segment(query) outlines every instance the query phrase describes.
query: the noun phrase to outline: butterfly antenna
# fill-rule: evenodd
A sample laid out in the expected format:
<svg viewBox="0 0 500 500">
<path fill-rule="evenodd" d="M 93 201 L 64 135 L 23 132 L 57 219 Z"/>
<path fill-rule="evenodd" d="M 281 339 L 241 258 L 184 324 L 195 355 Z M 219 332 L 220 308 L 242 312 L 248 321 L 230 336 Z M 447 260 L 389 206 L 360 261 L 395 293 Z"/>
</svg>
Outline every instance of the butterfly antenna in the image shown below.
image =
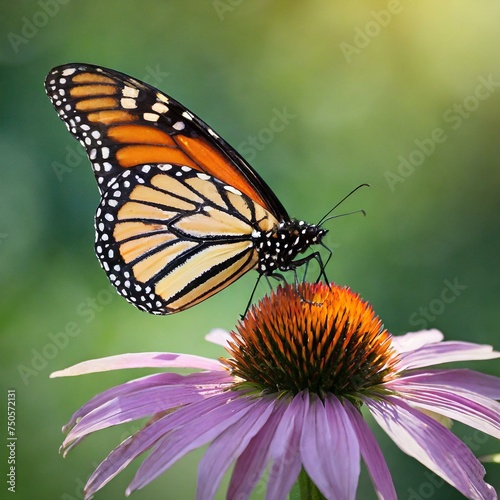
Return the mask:
<svg viewBox="0 0 500 500">
<path fill-rule="evenodd" d="M 358 190 L 363 187 L 370 187 L 370 184 L 364 183 L 359 185 L 350 192 L 343 198 L 331 209 L 326 213 L 316 225 L 321 226 L 325 222 L 334 218 L 342 216 L 360 212 L 366 215 L 365 210 L 359 210 L 352 212 L 335 216 L 327 217 L 339 206 L 348 198 Z"/>
<path fill-rule="evenodd" d="M 366 214 L 365 210 L 361 209 L 354 211 L 340 214 L 331 216 L 323 219 L 322 220 L 321 224 L 323 224 L 328 221 L 333 219 L 341 217 L 358 213 L 362 213 L 365 217 L 366 215 Z"/>
</svg>

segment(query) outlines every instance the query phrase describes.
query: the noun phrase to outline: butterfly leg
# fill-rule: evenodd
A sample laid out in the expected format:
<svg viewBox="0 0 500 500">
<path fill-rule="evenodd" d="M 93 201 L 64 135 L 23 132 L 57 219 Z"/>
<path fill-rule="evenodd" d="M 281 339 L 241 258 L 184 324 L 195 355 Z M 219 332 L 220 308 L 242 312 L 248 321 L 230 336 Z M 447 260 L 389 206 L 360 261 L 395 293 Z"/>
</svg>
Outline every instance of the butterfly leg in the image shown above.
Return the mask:
<svg viewBox="0 0 500 500">
<path fill-rule="evenodd" d="M 305 264 L 307 269 L 308 262 L 313 258 L 312 254 L 306 258 L 299 260 L 294 262 L 299 262 L 299 266 L 294 266 L 288 269 L 288 270 L 293 272 L 294 278 L 294 288 L 297 294 L 303 302 L 314 305 L 321 305 L 317 303 L 310 301 L 303 296 L 301 292 L 299 287 L 300 283 L 297 272 L 297 268 L 303 264 Z M 268 276 L 270 276 L 286 284 L 287 284 L 286 278 L 282 275 L 278 273 L 274 273 Z M 301 281 L 303 282 L 306 280 L 304 279 Z"/>
<path fill-rule="evenodd" d="M 296 276 L 296 268 L 304 265 L 305 267 L 303 278 L 302 282 L 305 282 L 309 265 L 311 260 L 316 260 L 320 268 L 320 272 L 318 277 L 315 282 L 318 283 L 322 277 L 327 285 L 329 282 L 328 278 L 326 275 L 325 268 L 330 259 L 332 255 L 332 251 L 328 248 L 329 255 L 325 263 L 319 252 L 314 252 L 301 259 L 293 261 L 293 268 L 292 269 Z"/>
<path fill-rule="evenodd" d="M 246 315 L 247 314 L 252 302 L 253 298 L 254 295 L 257 289 L 259 283 L 263 275 L 261 274 L 259 274 L 252 291 L 251 295 L 244 312 L 243 314 L 240 314 L 240 319 L 243 319 Z"/>
</svg>

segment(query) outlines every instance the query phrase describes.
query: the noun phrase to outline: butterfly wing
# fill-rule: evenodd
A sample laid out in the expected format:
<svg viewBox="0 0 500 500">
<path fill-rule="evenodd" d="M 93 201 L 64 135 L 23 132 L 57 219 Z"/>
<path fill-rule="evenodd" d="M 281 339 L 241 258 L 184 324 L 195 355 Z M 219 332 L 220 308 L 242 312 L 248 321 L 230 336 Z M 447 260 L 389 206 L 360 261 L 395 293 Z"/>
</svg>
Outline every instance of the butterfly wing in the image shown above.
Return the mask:
<svg viewBox="0 0 500 500">
<path fill-rule="evenodd" d="M 122 173 L 103 195 L 96 217 L 96 253 L 111 282 L 126 299 L 140 309 L 156 314 L 169 314 L 187 309 L 223 289 L 257 264 L 257 255 L 251 241 L 252 233 L 256 230 L 268 231 L 278 224 L 272 215 L 245 195 L 215 178 L 189 167 L 166 164 L 150 164 Z"/>
<path fill-rule="evenodd" d="M 145 83 L 113 70 L 86 64 L 67 64 L 53 69 L 46 78 L 46 91 L 60 117 L 86 150 L 102 193 L 121 172 L 138 165 L 158 163 L 184 165 L 214 177 L 235 188 L 270 212 L 279 220 L 289 220 L 286 210 L 265 182 L 235 150 L 198 117 L 178 102 Z"/>
<path fill-rule="evenodd" d="M 117 72 L 89 65 L 72 64 L 55 68 L 46 78 L 46 90 L 55 108 L 69 130 L 87 150 L 101 193 L 101 202 L 96 215 L 96 253 L 110 280 L 124 297 L 139 308 L 155 314 L 169 314 L 186 309 L 205 299 L 227 286 L 257 264 L 258 257 L 251 238 L 257 232 L 267 232 L 289 217 L 280 202 L 256 172 L 224 141 L 202 121 L 176 101 L 144 83 Z"/>
</svg>

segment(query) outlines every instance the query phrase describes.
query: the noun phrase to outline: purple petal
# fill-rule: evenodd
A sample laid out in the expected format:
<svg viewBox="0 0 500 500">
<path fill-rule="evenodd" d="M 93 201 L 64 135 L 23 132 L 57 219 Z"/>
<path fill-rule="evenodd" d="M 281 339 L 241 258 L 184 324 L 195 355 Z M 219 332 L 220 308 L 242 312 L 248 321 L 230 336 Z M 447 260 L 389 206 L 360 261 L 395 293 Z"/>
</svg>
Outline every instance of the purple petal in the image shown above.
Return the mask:
<svg viewBox="0 0 500 500">
<path fill-rule="evenodd" d="M 206 399 L 206 396 L 200 394 L 200 389 L 195 387 L 162 386 L 158 387 L 151 387 L 132 394 L 120 396 L 104 404 L 81 418 L 68 434 L 63 444 L 65 446 L 74 440 L 96 431 L 149 416 L 187 404 Z"/>
<path fill-rule="evenodd" d="M 344 399 L 343 403 L 346 411 L 349 416 L 358 440 L 360 447 L 361 454 L 366 465 L 369 474 L 375 487 L 379 499 L 388 500 L 398 500 L 391 475 L 383 455 L 372 432 L 360 413 L 349 401 Z"/>
<path fill-rule="evenodd" d="M 60 371 L 53 372 L 49 378 L 53 378 L 67 376 L 71 376 L 122 369 L 135 368 L 186 368 L 218 371 L 225 370 L 219 361 L 199 356 L 173 353 L 151 352 L 144 353 L 133 353 L 118 355 L 82 362 Z"/>
<path fill-rule="evenodd" d="M 432 329 L 430 330 L 424 330 L 416 332 L 411 332 L 404 335 L 392 337 L 392 346 L 400 353 L 402 353 L 415 350 L 425 345 L 441 342 L 444 338 L 444 335 L 438 329 Z"/>
<path fill-rule="evenodd" d="M 387 387 L 393 389 L 406 400 L 421 408 L 435 412 L 456 420 L 500 439 L 500 403 L 480 395 L 457 388 L 451 390 L 444 387 L 428 386 L 421 384 L 411 384 L 405 379 L 401 379 L 387 384 Z"/>
<path fill-rule="evenodd" d="M 331 395 L 327 396 L 324 403 L 315 395 L 311 395 L 311 403 L 305 416 L 301 441 L 301 452 L 304 468 L 311 479 L 326 498 L 333 498 L 347 500 L 354 500 L 358 483 L 360 468 L 360 452 L 356 434 L 351 424 L 349 416 L 338 399 Z"/>
<path fill-rule="evenodd" d="M 231 338 L 230 333 L 225 330 L 218 328 L 212 330 L 204 337 L 207 341 L 223 347 L 227 348 L 229 344 L 228 343 Z"/>
<path fill-rule="evenodd" d="M 500 400 L 500 377 L 485 374 L 475 371 L 467 369 L 446 369 L 444 370 L 429 370 L 418 372 L 412 372 L 407 374 L 403 374 L 400 379 L 411 383 L 424 384 L 428 386 L 432 386 L 447 387 L 453 389 L 457 388 L 476 393 L 488 398 Z"/>
<path fill-rule="evenodd" d="M 215 408 L 211 411 L 196 418 L 184 419 L 184 425 L 177 427 L 157 442 L 148 457 L 144 460 L 127 490 L 127 494 L 144 486 L 154 479 L 187 453 L 213 440 L 240 419 L 256 405 L 256 399 L 249 397 L 237 397 L 237 393 L 229 393 L 232 398 Z"/>
<path fill-rule="evenodd" d="M 411 407 L 403 401 L 395 397 L 389 396 L 377 401 L 366 399 L 365 402 L 378 423 L 397 445 L 403 451 L 416 459 L 457 489 L 468 498 L 481 500 L 496 498 L 495 493 L 491 486 L 483 481 L 485 472 L 483 467 L 466 445 L 447 429 L 425 414 Z"/>
<path fill-rule="evenodd" d="M 295 483 L 302 468 L 302 462 L 300 450 L 301 435 L 305 413 L 309 406 L 309 394 L 305 392 L 296 395 L 291 402 L 286 401 L 286 408 L 280 421 L 270 446 L 269 454 L 272 461 L 266 494 L 266 499 L 277 499 L 286 498 Z"/>
<path fill-rule="evenodd" d="M 77 411 L 73 415 L 62 431 L 67 432 L 80 418 L 109 401 L 124 395 L 136 392 L 153 387 L 164 386 L 177 386 L 182 387 L 203 386 L 208 390 L 225 384 L 229 384 L 233 382 L 233 378 L 226 372 L 217 371 L 215 372 L 202 372 L 183 375 L 172 373 L 162 373 L 151 375 L 122 384 L 107 390 L 97 395 L 90 400 Z M 166 403 L 163 409 L 168 408 Z M 200 394 L 204 393 L 200 388 Z"/>
<path fill-rule="evenodd" d="M 273 440 L 278 426 L 285 411 L 286 406 L 279 400 L 275 402 L 273 413 L 258 432 L 251 440 L 236 461 L 231 478 L 227 493 L 227 498 L 236 498 L 242 500 L 248 498 L 264 472 L 270 457 L 270 445 Z"/>
<path fill-rule="evenodd" d="M 267 422 L 274 409 L 275 397 L 261 397 L 251 409 L 238 420 L 215 438 L 208 448 L 199 465 L 197 496 L 198 500 L 213 498 L 225 473 L 231 464 L 245 449 L 250 441 Z"/>
<path fill-rule="evenodd" d="M 481 360 L 494 359 L 500 357 L 500 352 L 493 351 L 492 346 L 464 342 L 452 341 L 448 341 L 437 344 L 430 344 L 413 351 L 401 354 L 400 362 L 397 367 L 398 370 L 405 370 L 425 367 L 450 362 L 458 361 Z"/>
<path fill-rule="evenodd" d="M 238 393 L 227 391 L 207 399 L 181 408 L 158 419 L 147 423 L 145 427 L 124 441 L 108 455 L 106 459 L 99 465 L 90 478 L 84 490 L 90 495 L 97 491 L 122 470 L 133 460 L 146 451 L 171 431 L 185 426 L 197 419 L 203 418 L 214 410 L 228 404 Z"/>
</svg>

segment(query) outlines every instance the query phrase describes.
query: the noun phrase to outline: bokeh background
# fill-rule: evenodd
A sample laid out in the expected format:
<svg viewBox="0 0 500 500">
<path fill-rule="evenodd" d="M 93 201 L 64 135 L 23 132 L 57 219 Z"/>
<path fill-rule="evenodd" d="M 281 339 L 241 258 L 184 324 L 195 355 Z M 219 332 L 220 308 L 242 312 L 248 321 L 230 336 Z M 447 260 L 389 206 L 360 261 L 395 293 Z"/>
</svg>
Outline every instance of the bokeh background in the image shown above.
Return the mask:
<svg viewBox="0 0 500 500">
<path fill-rule="evenodd" d="M 314 223 L 357 184 L 370 183 L 337 209 L 336 214 L 364 208 L 368 216 L 353 215 L 328 222 L 328 244 L 335 252 L 327 270 L 329 278 L 350 286 L 371 302 L 389 330 L 397 334 L 433 326 L 441 329 L 448 338 L 494 344 L 499 349 L 500 245 L 500 3 L 494 0 L 445 2 L 404 0 L 331 2 L 240 0 L 139 1 L 51 0 L 3 2 L 0 14 L 0 285 L 2 440 L 6 435 L 6 389 L 17 390 L 17 498 L 80 500 L 82 486 L 95 467 L 114 445 L 137 428 L 137 423 L 102 432 L 85 441 L 64 460 L 57 452 L 63 437 L 60 429 L 74 411 L 98 391 L 148 372 L 144 370 L 50 380 L 49 373 L 86 359 L 127 352 L 177 351 L 217 357 L 224 353 L 203 339 L 212 327 L 232 328 L 245 307 L 257 275 L 252 272 L 231 287 L 193 309 L 171 317 L 154 317 L 137 311 L 112 291 L 93 253 L 93 216 L 99 198 L 89 163 L 57 117 L 43 90 L 43 79 L 52 66 L 68 62 L 87 62 L 107 66 L 148 81 L 188 106 L 245 155 L 275 191 L 292 215 Z M 376 431 L 388 460 L 400 498 L 462 498 Z M 203 451 L 193 452 L 132 498 L 194 498 L 197 462 Z M 457 423 L 453 429 L 480 455 L 498 451 L 498 442 Z M 113 480 L 95 499 L 122 498 L 136 463 Z M 357 497 L 375 498 L 368 476 L 363 472 Z M 500 375 L 498 361 L 467 364 L 488 373 Z M 489 482 L 500 488 L 499 465 L 486 465 Z M 269 129 L 278 113 L 287 117 L 277 131 Z M 264 498 L 262 484 L 253 498 Z M 6 459 L 2 458 L 0 470 L 6 472 Z M 2 480 L 2 497 L 8 493 Z"/>
</svg>

